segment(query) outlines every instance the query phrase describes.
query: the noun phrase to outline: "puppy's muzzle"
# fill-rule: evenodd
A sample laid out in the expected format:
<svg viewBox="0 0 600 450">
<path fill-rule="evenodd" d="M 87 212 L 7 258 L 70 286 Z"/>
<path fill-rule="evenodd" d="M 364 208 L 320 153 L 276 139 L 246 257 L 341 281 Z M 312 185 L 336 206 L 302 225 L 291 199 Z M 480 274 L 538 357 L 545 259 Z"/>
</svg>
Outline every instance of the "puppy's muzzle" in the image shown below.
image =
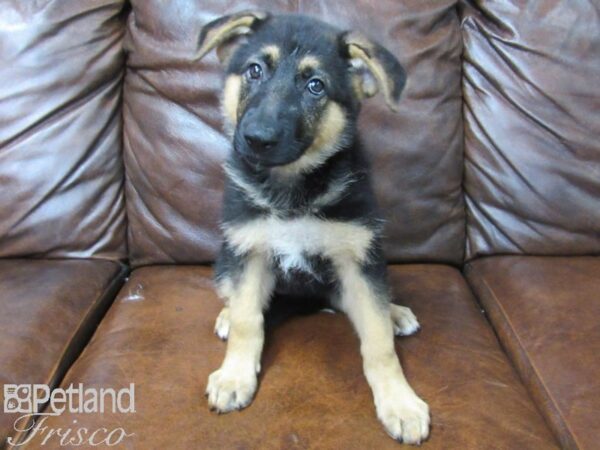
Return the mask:
<svg viewBox="0 0 600 450">
<path fill-rule="evenodd" d="M 249 123 L 245 128 L 243 132 L 244 141 L 249 148 L 254 152 L 259 155 L 264 153 L 275 147 L 279 143 L 280 133 L 273 127 L 265 124 L 253 123 Z"/>
</svg>

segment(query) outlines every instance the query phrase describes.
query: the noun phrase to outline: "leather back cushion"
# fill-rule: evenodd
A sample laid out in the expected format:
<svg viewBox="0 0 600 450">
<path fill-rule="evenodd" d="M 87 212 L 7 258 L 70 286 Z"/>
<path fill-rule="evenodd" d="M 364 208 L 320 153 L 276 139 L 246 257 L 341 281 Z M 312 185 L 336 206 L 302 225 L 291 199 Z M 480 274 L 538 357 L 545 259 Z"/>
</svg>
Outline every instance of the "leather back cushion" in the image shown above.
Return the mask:
<svg viewBox="0 0 600 450">
<path fill-rule="evenodd" d="M 554 254 L 586 254 L 600 251 L 600 32 L 600 21 L 597 9 L 591 2 L 542 0 L 535 2 L 480 2 L 478 9 L 467 8 L 463 22 L 465 53 L 463 88 L 465 100 L 465 149 L 466 163 L 465 184 L 468 213 L 468 259 L 483 254 L 508 253 Z"/>
<path fill-rule="evenodd" d="M 170 2 L 139 0 L 132 2 L 133 10 L 129 18 L 126 45 L 129 55 L 125 84 L 125 161 L 126 165 L 130 255 L 133 265 L 178 262 L 210 262 L 221 242 L 218 226 L 223 178 L 221 164 L 231 148 L 223 134 L 219 103 L 222 74 L 214 53 L 199 61 L 194 60 L 201 26 L 223 14 L 251 8 L 260 8 L 274 12 L 299 12 L 315 16 L 345 29 L 358 29 L 384 45 L 398 57 L 408 72 L 408 81 L 398 115 L 388 111 L 381 97 L 369 100 L 362 111 L 360 127 L 363 140 L 372 158 L 376 191 L 387 221 L 385 249 L 390 260 L 432 260 L 458 263 L 462 260 L 464 244 L 464 213 L 461 190 L 462 170 L 462 135 L 460 73 L 461 36 L 454 0 L 435 1 L 409 0 L 357 1 L 350 8 L 345 1 L 278 2 L 266 1 L 201 1 L 175 0 Z"/>
<path fill-rule="evenodd" d="M 123 2 L 119 0 L 81 0 L 69 2 L 34 2 L 14 0 L 1 2 L 0 22 L 0 257 L 30 256 L 49 257 L 76 257 L 93 256 L 109 258 L 126 258 L 124 199 L 122 191 L 123 177 L 121 154 L 122 133 L 120 103 L 124 60 L 122 48 L 124 29 L 122 14 Z"/>
</svg>

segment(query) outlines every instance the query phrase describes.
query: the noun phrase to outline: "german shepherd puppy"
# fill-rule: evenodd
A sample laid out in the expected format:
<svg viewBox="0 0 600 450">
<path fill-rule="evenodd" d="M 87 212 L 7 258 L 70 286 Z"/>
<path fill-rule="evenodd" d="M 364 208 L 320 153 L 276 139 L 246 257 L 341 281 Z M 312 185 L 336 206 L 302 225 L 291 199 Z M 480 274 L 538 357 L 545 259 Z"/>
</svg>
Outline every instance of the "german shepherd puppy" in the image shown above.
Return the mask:
<svg viewBox="0 0 600 450">
<path fill-rule="evenodd" d="M 367 161 L 358 141 L 356 127 L 361 101 L 381 91 L 389 107 L 394 109 L 405 83 L 405 71 L 390 52 L 356 32 L 343 32 L 318 20 L 298 15 L 276 15 L 249 11 L 222 17 L 206 25 L 200 34 L 199 59 L 214 48 L 225 67 L 226 77 L 222 104 L 227 130 L 233 141 L 233 151 L 225 165 L 226 181 L 222 222 L 224 241 L 215 266 L 216 287 L 226 304 L 216 321 L 215 333 L 229 342 L 222 367 L 210 375 L 206 391 L 210 408 L 222 413 L 247 407 L 255 394 L 264 339 L 264 314 L 274 294 L 307 298 L 326 296 L 334 309 L 346 312 L 359 336 L 365 376 L 371 388 L 378 417 L 391 437 L 406 443 L 418 444 L 428 437 L 430 417 L 427 404 L 420 399 L 406 381 L 394 348 L 394 334 L 409 335 L 420 327 L 410 309 L 391 304 L 380 240 L 382 226 L 369 176 Z"/>
</svg>

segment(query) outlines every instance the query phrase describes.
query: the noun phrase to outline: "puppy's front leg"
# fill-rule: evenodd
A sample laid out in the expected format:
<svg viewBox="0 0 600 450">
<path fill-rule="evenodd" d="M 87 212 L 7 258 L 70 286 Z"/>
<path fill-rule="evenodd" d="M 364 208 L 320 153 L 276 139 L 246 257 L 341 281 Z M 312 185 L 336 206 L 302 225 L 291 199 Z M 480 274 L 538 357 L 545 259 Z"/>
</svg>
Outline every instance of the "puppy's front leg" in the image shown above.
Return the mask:
<svg viewBox="0 0 600 450">
<path fill-rule="evenodd" d="M 384 288 L 375 284 L 356 262 L 349 260 L 342 260 L 335 265 L 340 281 L 339 307 L 348 315 L 360 338 L 364 372 L 372 391 L 378 417 L 390 436 L 405 443 L 418 444 L 428 437 L 430 417 L 427 404 L 418 397 L 408 383 L 404 375 L 394 348 L 394 335 L 387 294 Z"/>
<path fill-rule="evenodd" d="M 260 370 L 260 361 L 264 340 L 264 325 L 263 310 L 269 301 L 273 287 L 274 280 L 269 268 L 269 264 L 266 254 L 249 254 L 243 266 L 241 272 L 235 279 L 229 301 L 229 316 L 230 326 L 226 354 L 221 368 L 214 372 L 209 377 L 206 392 L 210 408 L 222 413 L 246 407 L 251 401 L 257 386 L 257 374 Z"/>
</svg>

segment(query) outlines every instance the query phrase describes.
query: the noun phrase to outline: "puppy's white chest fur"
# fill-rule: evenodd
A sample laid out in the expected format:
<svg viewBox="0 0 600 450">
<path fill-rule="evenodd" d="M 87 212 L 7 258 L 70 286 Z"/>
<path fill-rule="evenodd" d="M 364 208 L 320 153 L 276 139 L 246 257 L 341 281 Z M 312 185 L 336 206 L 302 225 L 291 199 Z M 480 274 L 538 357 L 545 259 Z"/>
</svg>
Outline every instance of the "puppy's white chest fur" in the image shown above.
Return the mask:
<svg viewBox="0 0 600 450">
<path fill-rule="evenodd" d="M 225 228 L 225 235 L 228 242 L 239 255 L 254 251 L 267 254 L 278 262 L 283 271 L 294 269 L 305 270 L 309 267 L 305 257 L 312 256 L 321 256 L 335 261 L 344 258 L 349 258 L 358 262 L 364 261 L 373 238 L 373 231 L 363 225 L 349 222 L 329 221 L 320 219 L 313 216 L 306 216 L 290 219 L 283 219 L 273 216 L 266 216 L 238 225 L 229 226 Z"/>
</svg>

